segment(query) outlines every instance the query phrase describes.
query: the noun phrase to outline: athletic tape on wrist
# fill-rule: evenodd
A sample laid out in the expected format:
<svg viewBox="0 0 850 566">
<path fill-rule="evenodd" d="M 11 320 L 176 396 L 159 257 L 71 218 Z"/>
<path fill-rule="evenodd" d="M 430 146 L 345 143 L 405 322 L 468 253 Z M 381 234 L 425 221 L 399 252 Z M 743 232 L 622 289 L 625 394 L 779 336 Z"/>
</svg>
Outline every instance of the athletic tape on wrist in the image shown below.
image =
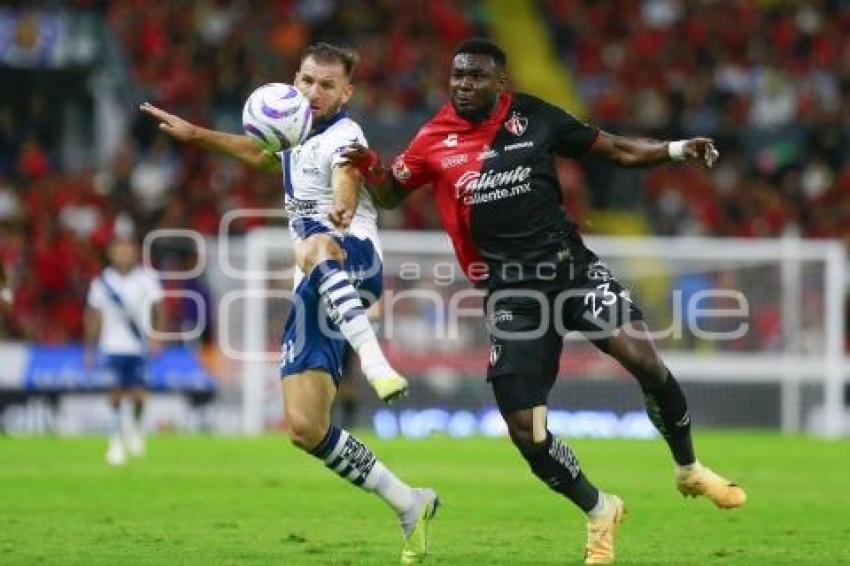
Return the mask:
<svg viewBox="0 0 850 566">
<path fill-rule="evenodd" d="M 685 149 L 686 140 L 680 140 L 668 142 L 668 154 L 671 160 L 676 161 L 683 161 L 686 157 L 684 149 Z"/>
</svg>

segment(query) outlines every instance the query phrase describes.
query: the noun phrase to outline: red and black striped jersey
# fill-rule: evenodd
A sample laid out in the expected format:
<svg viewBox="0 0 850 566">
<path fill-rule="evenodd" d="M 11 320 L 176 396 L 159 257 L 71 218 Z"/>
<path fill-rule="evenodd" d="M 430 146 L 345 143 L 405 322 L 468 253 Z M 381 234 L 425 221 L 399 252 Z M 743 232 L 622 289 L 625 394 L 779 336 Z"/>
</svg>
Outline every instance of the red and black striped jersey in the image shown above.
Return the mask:
<svg viewBox="0 0 850 566">
<path fill-rule="evenodd" d="M 584 155 L 597 139 L 598 130 L 580 122 L 567 112 L 533 96 L 521 93 L 502 93 L 494 111 L 485 121 L 475 124 L 460 117 L 448 102 L 421 128 L 408 147 L 392 163 L 393 176 L 402 186 L 411 190 L 426 184 L 432 185 L 441 220 L 453 243 L 458 259 L 466 274 L 474 283 L 494 287 L 536 281 L 541 264 L 556 265 L 584 249 L 574 224 L 568 220 L 561 206 L 561 193 L 554 165 L 554 156 L 578 158 Z"/>
</svg>

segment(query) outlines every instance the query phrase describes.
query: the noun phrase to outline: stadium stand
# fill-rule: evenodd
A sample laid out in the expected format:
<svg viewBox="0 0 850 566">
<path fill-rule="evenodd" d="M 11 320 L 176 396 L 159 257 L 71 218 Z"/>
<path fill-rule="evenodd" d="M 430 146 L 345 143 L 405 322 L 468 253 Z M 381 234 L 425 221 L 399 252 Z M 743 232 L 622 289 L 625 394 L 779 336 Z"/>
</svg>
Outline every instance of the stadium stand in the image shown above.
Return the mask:
<svg viewBox="0 0 850 566">
<path fill-rule="evenodd" d="M 444 97 L 445 70 L 453 47 L 463 36 L 487 32 L 488 2 L 413 1 L 401 11 L 390 0 L 249 2 L 213 1 L 179 5 L 170 2 L 77 0 L 66 3 L 14 3 L 0 10 L 3 33 L 14 39 L 0 56 L 0 261 L 14 284 L 15 304 L 1 313 L 0 337 L 60 344 L 80 337 L 83 295 L 112 230 L 133 227 L 141 235 L 155 228 L 187 228 L 214 235 L 223 213 L 237 207 L 275 208 L 281 202 L 277 179 L 253 173 L 227 160 L 174 144 L 156 133 L 154 122 L 126 109 L 145 99 L 216 128 L 238 130 L 242 101 L 254 86 L 272 80 L 290 80 L 301 47 L 316 39 L 352 44 L 360 51 L 359 90 L 350 108 L 363 121 L 372 143 L 388 156 L 438 107 Z M 844 3 L 741 2 L 719 10 L 714 3 L 662 0 L 599 2 L 548 0 L 538 5 L 555 50 L 590 109 L 589 119 L 611 131 L 673 138 L 702 133 L 716 137 L 724 157 L 715 171 L 661 167 L 650 172 L 612 171 L 593 165 L 561 164 L 566 206 L 586 232 L 636 225 L 618 211 L 638 210 L 649 219 L 648 231 L 663 235 L 693 234 L 751 236 L 791 234 L 848 239 L 850 207 L 850 96 L 850 8 Z M 92 129 L 65 107 L 59 120 L 52 96 L 58 89 L 75 94 L 87 119 L 102 111 L 85 92 L 94 68 L 104 68 L 117 86 L 119 109 L 110 114 L 127 122 L 129 135 L 95 151 L 86 146 Z M 420 191 L 400 210 L 383 214 L 382 225 L 392 228 L 434 228 L 439 225 L 428 195 Z M 182 328 L 197 315 L 186 301 L 172 300 L 168 305 L 170 328 Z M 161 249 L 154 257 L 159 266 L 191 262 L 191 250 Z M 230 227 L 238 234 L 267 220 L 246 218 Z M 615 210 L 615 222 L 592 222 Z M 204 287 L 203 280 L 169 285 Z"/>
</svg>

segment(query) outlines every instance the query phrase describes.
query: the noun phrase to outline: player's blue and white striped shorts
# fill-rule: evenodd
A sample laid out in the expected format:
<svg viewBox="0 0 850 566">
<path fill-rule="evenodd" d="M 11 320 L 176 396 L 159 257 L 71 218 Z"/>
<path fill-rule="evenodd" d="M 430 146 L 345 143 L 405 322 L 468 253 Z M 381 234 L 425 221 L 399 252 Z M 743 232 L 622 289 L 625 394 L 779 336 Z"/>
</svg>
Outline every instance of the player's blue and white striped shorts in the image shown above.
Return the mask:
<svg viewBox="0 0 850 566">
<path fill-rule="evenodd" d="M 311 282 L 308 273 L 301 281 L 293 293 L 281 345 L 281 377 L 313 369 L 326 370 L 337 384 L 340 380 L 348 344 L 341 334 L 337 325 L 329 318 L 317 286 Z M 371 240 L 350 235 L 335 235 L 335 239 L 346 254 L 344 266 L 353 286 L 359 291 L 365 308 L 379 299 L 383 288 L 383 267 L 379 256 Z"/>
</svg>

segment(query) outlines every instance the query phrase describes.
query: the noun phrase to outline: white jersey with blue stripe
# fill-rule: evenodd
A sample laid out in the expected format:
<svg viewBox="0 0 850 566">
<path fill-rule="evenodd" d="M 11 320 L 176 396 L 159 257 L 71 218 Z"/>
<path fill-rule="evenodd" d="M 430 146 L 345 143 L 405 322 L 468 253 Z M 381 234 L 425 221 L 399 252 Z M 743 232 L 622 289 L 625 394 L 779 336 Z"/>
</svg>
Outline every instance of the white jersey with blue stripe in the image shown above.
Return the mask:
<svg viewBox="0 0 850 566">
<path fill-rule="evenodd" d="M 340 153 L 355 142 L 367 147 L 367 143 L 361 127 L 342 111 L 324 123 L 318 124 L 309 138 L 299 146 L 279 153 L 282 162 L 283 178 L 285 190 L 285 207 L 289 220 L 290 233 L 293 239 L 301 239 L 320 232 L 338 233 L 328 216 L 333 200 L 331 177 L 333 169 L 343 161 Z M 365 188 L 360 191 L 359 203 L 348 233 L 358 237 L 371 240 L 377 251 L 381 254 L 377 231 L 377 212 L 370 193 Z"/>
<path fill-rule="evenodd" d="M 163 298 L 163 292 L 158 279 L 141 267 L 137 266 L 127 273 L 123 274 L 112 267 L 107 268 L 91 282 L 87 300 L 88 306 L 100 311 L 102 323 L 99 339 L 99 350 L 105 354 L 140 355 L 145 354 L 147 343 L 135 333 L 145 330 L 145 321 L 149 320 L 148 314 L 152 304 Z M 136 331 L 130 324 L 131 319 L 135 325 Z"/>
</svg>

